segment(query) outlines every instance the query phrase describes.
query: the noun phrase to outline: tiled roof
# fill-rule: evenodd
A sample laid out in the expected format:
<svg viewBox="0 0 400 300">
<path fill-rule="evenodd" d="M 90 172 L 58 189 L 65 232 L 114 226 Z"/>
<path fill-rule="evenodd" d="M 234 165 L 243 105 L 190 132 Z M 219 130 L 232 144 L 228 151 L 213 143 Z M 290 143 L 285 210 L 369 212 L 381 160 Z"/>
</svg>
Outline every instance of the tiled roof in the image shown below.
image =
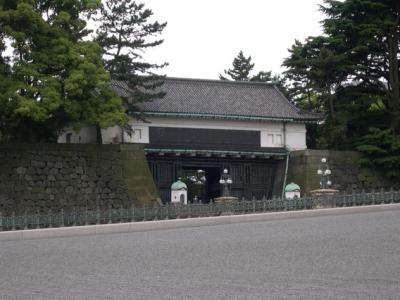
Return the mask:
<svg viewBox="0 0 400 300">
<path fill-rule="evenodd" d="M 275 85 L 269 83 L 247 82 L 240 82 L 216 80 L 186 79 L 182 78 L 166 78 L 161 89 L 166 93 L 164 98 L 144 103 L 138 105 L 146 115 L 176 115 L 196 117 L 210 117 L 231 119 L 234 118 L 291 120 L 294 121 L 316 121 L 322 119 L 322 115 L 302 111 L 292 105 L 278 89 Z M 112 85 L 120 96 L 125 97 L 129 96 L 129 89 L 126 84 L 119 82 L 113 81 Z"/>
</svg>

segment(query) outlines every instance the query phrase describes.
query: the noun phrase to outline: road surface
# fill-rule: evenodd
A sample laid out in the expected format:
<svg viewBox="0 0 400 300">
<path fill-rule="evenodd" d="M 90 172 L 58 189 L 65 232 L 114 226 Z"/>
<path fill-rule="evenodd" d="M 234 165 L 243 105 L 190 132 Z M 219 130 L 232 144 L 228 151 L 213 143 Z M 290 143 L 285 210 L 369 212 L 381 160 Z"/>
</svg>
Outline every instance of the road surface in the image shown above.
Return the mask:
<svg viewBox="0 0 400 300">
<path fill-rule="evenodd" d="M 166 230 L 130 233 L 0 242 L 0 299 L 400 299 L 400 210 L 343 215 L 315 217 Z"/>
</svg>

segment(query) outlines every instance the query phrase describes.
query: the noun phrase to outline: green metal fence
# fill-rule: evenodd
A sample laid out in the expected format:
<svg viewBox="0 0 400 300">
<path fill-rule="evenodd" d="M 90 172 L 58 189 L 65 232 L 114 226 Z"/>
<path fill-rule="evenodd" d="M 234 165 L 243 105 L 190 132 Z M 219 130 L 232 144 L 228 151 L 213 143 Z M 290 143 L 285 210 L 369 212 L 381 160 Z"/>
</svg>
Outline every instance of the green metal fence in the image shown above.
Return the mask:
<svg viewBox="0 0 400 300">
<path fill-rule="evenodd" d="M 281 211 L 300 210 L 327 207 L 345 207 L 365 205 L 371 205 L 395 203 L 400 203 L 400 191 L 388 190 L 379 192 L 344 194 L 338 194 L 316 197 L 307 197 L 291 199 L 265 199 L 248 201 L 244 200 L 234 203 L 187 204 L 189 205 L 173 204 L 137 207 L 126 207 L 102 209 L 98 208 L 93 210 L 83 209 L 78 209 L 54 211 L 50 210 L 46 213 L 31 213 L 4 215 L 0 214 L 0 231 L 5 230 L 16 230 L 70 226 L 75 226 L 132 222 L 188 218 L 208 217 L 213 216 L 258 213 Z"/>
</svg>

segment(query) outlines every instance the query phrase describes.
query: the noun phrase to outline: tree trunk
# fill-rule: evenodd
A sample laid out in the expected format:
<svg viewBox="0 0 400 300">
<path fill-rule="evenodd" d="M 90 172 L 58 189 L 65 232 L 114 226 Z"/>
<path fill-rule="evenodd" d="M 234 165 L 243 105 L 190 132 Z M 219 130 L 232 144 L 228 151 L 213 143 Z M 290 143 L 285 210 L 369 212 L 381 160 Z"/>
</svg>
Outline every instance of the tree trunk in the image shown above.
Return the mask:
<svg viewBox="0 0 400 300">
<path fill-rule="evenodd" d="M 399 80 L 399 67 L 397 55 L 398 53 L 398 42 L 399 44 L 398 34 L 396 30 L 392 30 L 388 37 L 389 49 L 389 62 L 390 82 L 389 82 L 392 91 L 391 95 L 390 104 L 390 108 L 396 108 L 399 104 L 400 100 L 399 97 L 400 93 Z"/>
<path fill-rule="evenodd" d="M 102 138 L 101 127 L 98 125 L 96 125 L 96 134 L 97 144 L 101 144 L 103 143 Z"/>
<path fill-rule="evenodd" d="M 330 90 L 329 89 L 328 94 L 329 107 L 331 118 L 332 126 L 336 125 L 336 116 L 334 106 L 334 98 Z"/>
<path fill-rule="evenodd" d="M 400 114 L 400 93 L 399 70 L 398 54 L 399 50 L 399 34 L 396 26 L 390 32 L 388 36 L 389 56 L 389 85 L 391 90 L 389 102 L 389 109 L 392 116 L 392 128 L 395 128 L 396 133 L 400 133 L 400 124 L 399 120 Z"/>
</svg>

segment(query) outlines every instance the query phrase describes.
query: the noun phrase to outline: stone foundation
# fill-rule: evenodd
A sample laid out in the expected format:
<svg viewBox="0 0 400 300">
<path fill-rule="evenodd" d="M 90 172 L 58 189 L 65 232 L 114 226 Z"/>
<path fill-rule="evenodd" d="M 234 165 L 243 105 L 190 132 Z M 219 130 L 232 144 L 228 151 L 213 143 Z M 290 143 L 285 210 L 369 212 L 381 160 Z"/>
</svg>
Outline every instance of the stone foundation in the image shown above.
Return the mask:
<svg viewBox="0 0 400 300">
<path fill-rule="evenodd" d="M 300 185 L 302 191 L 302 195 L 307 194 L 311 191 L 319 188 L 319 184 L 320 178 L 317 172 L 322 157 L 326 157 L 328 162 L 329 167 L 332 171 L 331 180 L 333 184 L 331 188 L 344 192 L 349 192 L 365 190 L 367 191 L 394 188 L 400 188 L 400 183 L 388 180 L 382 173 L 375 170 L 361 168 L 358 162 L 360 157 L 359 153 L 351 151 L 308 150 L 302 151 L 293 151 L 290 155 L 290 159 L 287 182 L 294 182 Z"/>
<path fill-rule="evenodd" d="M 64 144 L 0 144 L 0 212 L 7 214 L 13 211 L 18 214 L 27 211 L 41 211 L 65 209 L 84 207 L 93 208 L 98 207 L 140 205 L 157 201 L 159 197 L 146 161 L 144 151 L 141 145 L 114 145 Z"/>
</svg>

